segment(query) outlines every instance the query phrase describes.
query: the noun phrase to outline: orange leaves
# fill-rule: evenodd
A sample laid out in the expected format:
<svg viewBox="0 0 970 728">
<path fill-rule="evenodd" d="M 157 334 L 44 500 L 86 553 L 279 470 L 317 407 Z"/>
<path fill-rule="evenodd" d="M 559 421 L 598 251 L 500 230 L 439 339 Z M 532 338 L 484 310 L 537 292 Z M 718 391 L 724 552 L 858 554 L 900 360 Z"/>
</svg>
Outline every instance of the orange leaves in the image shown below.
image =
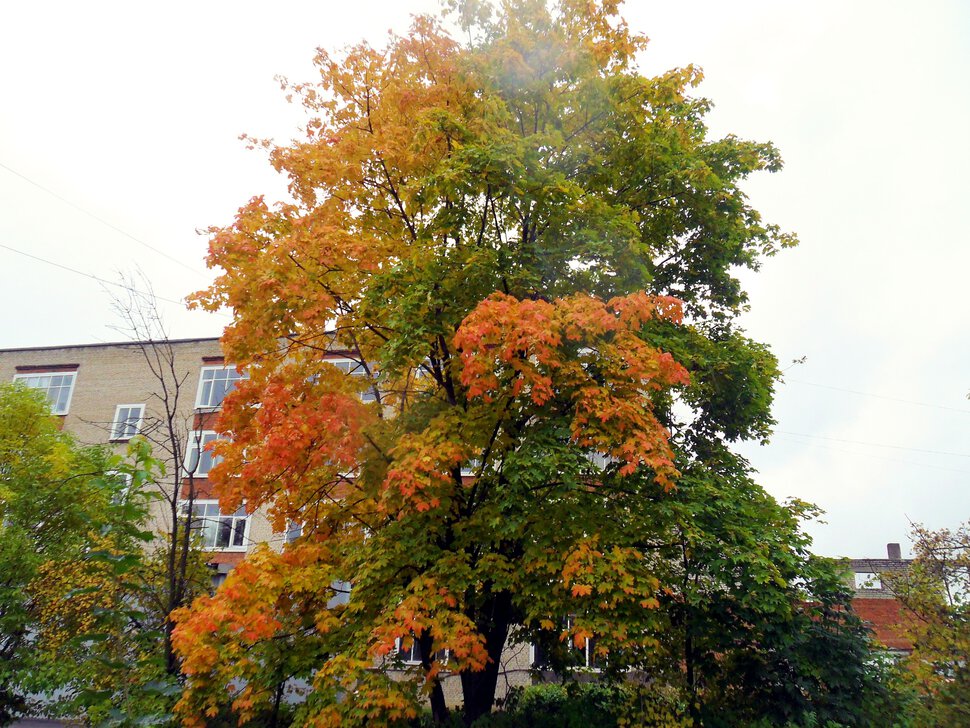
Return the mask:
<svg viewBox="0 0 970 728">
<path fill-rule="evenodd" d="M 301 571 L 287 563 L 285 556 L 264 548 L 252 553 L 228 575 L 226 581 L 214 596 L 201 596 L 192 605 L 175 611 L 171 617 L 176 624 L 172 643 L 182 662 L 182 672 L 189 677 L 177 710 L 186 725 L 206 725 L 205 718 L 225 702 L 226 695 L 232 685 L 245 686 L 237 696 L 233 706 L 242 723 L 268 705 L 275 692 L 271 676 L 266 674 L 267 657 L 286 644 L 285 640 L 299 630 L 304 622 L 302 611 L 293 604 L 294 579 Z M 302 587 L 303 605 L 312 604 L 326 598 L 327 588 L 316 581 L 317 599 L 308 598 L 308 589 Z"/>
<path fill-rule="evenodd" d="M 278 570 L 278 556 L 263 550 L 241 564 L 232 571 L 222 589 L 214 597 L 204 596 L 199 598 L 192 608 L 184 608 L 173 613 L 173 620 L 179 624 L 173 634 L 173 643 L 183 660 L 183 671 L 189 675 L 209 672 L 216 668 L 222 650 L 235 651 L 234 645 L 246 645 L 272 637 L 281 626 L 268 606 L 279 597 L 282 584 Z M 213 638 L 218 635 L 232 638 L 229 643 L 216 643 Z"/>
<path fill-rule="evenodd" d="M 385 612 L 381 621 L 372 631 L 372 653 L 377 657 L 386 656 L 398 641 L 406 648 L 415 640 L 427 635 L 433 637 L 435 655 L 431 659 L 430 673 L 424 676 L 429 681 L 441 669 L 440 656 L 446 650 L 449 654 L 449 668 L 456 671 L 466 670 L 475 671 L 483 669 L 489 660 L 484 638 L 461 609 L 456 595 L 437 578 L 430 576 L 420 576 L 410 581 L 406 592 L 395 607 Z"/>
<path fill-rule="evenodd" d="M 381 507 L 385 512 L 398 513 L 407 504 L 421 512 L 440 507 L 444 501 L 450 501 L 458 484 L 454 475 L 471 456 L 467 444 L 458 439 L 457 424 L 449 414 L 435 419 L 423 432 L 403 434 L 388 454 L 392 459 L 384 480 Z"/>
<path fill-rule="evenodd" d="M 275 369 L 253 368 L 251 379 L 240 381 L 236 390 L 227 399 L 218 425 L 232 437 L 217 444 L 217 451 L 225 460 L 211 472 L 212 481 L 226 508 L 235 508 L 245 499 L 251 508 L 273 500 L 275 524 L 279 530 L 285 529 L 288 520 L 297 518 L 308 497 L 308 491 L 317 492 L 331 482 L 330 490 L 340 487 L 341 473 L 352 472 L 358 465 L 359 453 L 365 442 L 362 431 L 375 419 L 374 411 L 359 400 L 353 379 L 325 362 L 307 363 L 294 362 Z"/>
<path fill-rule="evenodd" d="M 666 432 L 652 413 L 652 404 L 646 393 L 688 383 L 688 373 L 668 354 L 646 344 L 638 335 L 653 320 L 680 322 L 682 314 L 679 302 L 672 297 L 657 297 L 641 292 L 603 302 L 589 295 L 579 294 L 553 301 L 518 299 L 498 292 L 491 295 L 464 319 L 453 341 L 461 353 L 461 380 L 470 397 L 490 401 L 499 397 L 526 398 L 540 408 L 555 398 L 568 401 L 574 442 L 622 461 L 621 474 L 630 474 L 643 464 L 655 471 L 658 482 L 669 487 L 675 474 Z"/>
<path fill-rule="evenodd" d="M 554 324 L 555 306 L 544 301 L 520 300 L 495 292 L 466 317 L 454 338 L 454 345 L 462 354 L 462 384 L 468 388 L 469 397 L 482 397 L 488 400 L 495 396 L 502 385 L 498 377 L 496 363 L 509 368 L 530 388 L 532 399 L 540 405 L 551 396 L 551 379 L 541 373 L 537 364 L 555 365 L 555 353 L 562 342 L 561 335 Z"/>
</svg>

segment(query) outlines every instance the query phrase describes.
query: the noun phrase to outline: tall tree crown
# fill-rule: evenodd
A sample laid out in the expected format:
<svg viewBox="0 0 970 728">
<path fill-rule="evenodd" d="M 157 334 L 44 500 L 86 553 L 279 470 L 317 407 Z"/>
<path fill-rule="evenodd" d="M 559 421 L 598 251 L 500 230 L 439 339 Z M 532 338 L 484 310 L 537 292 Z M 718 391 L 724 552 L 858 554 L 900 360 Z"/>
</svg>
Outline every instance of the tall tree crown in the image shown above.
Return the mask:
<svg viewBox="0 0 970 728">
<path fill-rule="evenodd" d="M 527 637 L 575 614 L 563 636 L 580 644 L 595 633 L 601 648 L 636 663 L 655 642 L 658 571 L 645 554 L 658 534 L 643 513 L 675 485 L 678 464 L 724 449 L 722 441 L 767 433 L 775 359 L 732 327 L 747 300 L 733 272 L 792 242 L 750 208 L 738 185 L 749 173 L 781 167 L 773 146 L 730 138 L 709 140 L 703 118 L 710 105 L 690 95 L 702 74 L 692 66 L 647 79 L 636 70 L 636 55 L 647 43 L 619 18 L 616 2 L 509 0 L 496 10 L 484 3 L 456 3 L 452 9 L 469 39 L 460 43 L 439 22 L 423 16 L 381 50 L 364 44 L 315 57 L 319 80 L 287 87 L 310 114 L 304 139 L 281 146 L 262 141 L 275 168 L 288 176 L 292 201 L 273 205 L 254 197 L 228 227 L 213 229 L 209 261 L 223 272 L 196 300 L 206 308 L 231 307 L 235 320 L 223 336 L 226 356 L 251 374 L 226 401 L 220 425 L 233 439 L 220 446 L 225 461 L 212 474 L 226 507 L 268 505 L 280 530 L 291 520 L 304 524 L 303 536 L 279 555 L 264 551 L 240 568 L 218 595 L 183 614 L 178 640 L 195 685 L 183 705 L 211 707 L 205 688 L 242 677 L 249 686 L 238 706 L 243 711 L 269 694 L 259 678 L 268 653 L 254 648 L 231 669 L 218 666 L 219 649 L 295 634 L 321 701 L 306 709 L 355 721 L 412 715 L 419 683 L 440 703 L 440 670 L 460 672 L 469 714 L 491 705 L 498 657 L 511 631 Z M 371 669 L 402 640 L 420 640 L 424 657 L 414 683 L 391 681 Z M 334 582 L 354 582 L 350 602 L 330 607 Z M 361 376 L 350 376 L 330 363 L 335 350 L 353 359 Z M 448 649 L 447 667 L 435 656 Z"/>
</svg>

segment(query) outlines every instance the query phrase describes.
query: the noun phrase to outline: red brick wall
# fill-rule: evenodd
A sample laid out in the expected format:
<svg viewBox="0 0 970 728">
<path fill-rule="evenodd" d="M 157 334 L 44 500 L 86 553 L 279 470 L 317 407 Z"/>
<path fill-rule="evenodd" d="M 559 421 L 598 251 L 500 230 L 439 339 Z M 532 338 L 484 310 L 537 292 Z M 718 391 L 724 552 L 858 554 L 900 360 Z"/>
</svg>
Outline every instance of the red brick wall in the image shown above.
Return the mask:
<svg viewBox="0 0 970 728">
<path fill-rule="evenodd" d="M 885 646 L 892 649 L 911 650 L 913 645 L 903 634 L 900 623 L 902 621 L 900 603 L 895 599 L 878 598 L 874 599 L 857 598 L 852 601 L 854 610 L 861 619 L 871 625 L 875 638 Z"/>
</svg>

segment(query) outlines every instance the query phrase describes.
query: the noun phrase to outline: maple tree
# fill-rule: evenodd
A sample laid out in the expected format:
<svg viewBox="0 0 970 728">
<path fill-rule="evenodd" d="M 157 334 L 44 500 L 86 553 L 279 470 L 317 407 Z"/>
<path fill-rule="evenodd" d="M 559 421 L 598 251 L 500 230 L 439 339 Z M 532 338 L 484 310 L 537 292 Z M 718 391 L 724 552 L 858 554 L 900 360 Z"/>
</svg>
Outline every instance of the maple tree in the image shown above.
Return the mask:
<svg viewBox="0 0 970 728">
<path fill-rule="evenodd" d="M 336 57 L 318 52 L 319 81 L 288 87 L 310 113 L 305 138 L 284 146 L 258 141 L 289 180 L 292 200 L 272 206 L 254 197 L 229 226 L 213 230 L 209 262 L 223 271 L 196 303 L 235 312 L 222 340 L 226 356 L 250 374 L 226 399 L 218 427 L 231 438 L 216 446 L 224 461 L 210 473 L 224 509 L 267 507 L 278 531 L 299 522 L 303 535 L 280 552 L 263 547 L 232 572 L 218 593 L 178 612 L 174 642 L 188 680 L 179 710 L 187 724 L 202 725 L 228 701 L 244 721 L 273 704 L 290 676 L 310 681 L 300 720 L 319 725 L 379 725 L 413 718 L 426 697 L 438 722 L 449 717 L 441 680 L 459 679 L 468 724 L 493 708 L 502 650 L 509 641 L 553 640 L 582 647 L 590 638 L 614 670 L 647 664 L 656 653 L 668 568 L 649 556 L 659 537 L 655 518 L 645 517 L 677 489 L 678 468 L 724 456 L 724 442 L 768 435 L 776 361 L 766 348 L 744 337 L 733 322 L 747 300 L 734 272 L 795 241 L 761 220 L 737 185 L 752 172 L 781 167 L 772 145 L 708 136 L 703 119 L 710 103 L 691 94 L 703 75 L 691 66 L 648 79 L 634 63 L 647 40 L 629 30 L 612 2 L 510 0 L 494 11 L 487 3 L 454 3 L 451 12 L 468 39 L 460 43 L 433 18 L 417 17 L 410 32 L 378 49 L 362 43 Z M 401 675 L 396 647 L 418 644 L 421 664 Z M 352 375 L 328 362 L 338 352 L 359 367 Z"/>
</svg>

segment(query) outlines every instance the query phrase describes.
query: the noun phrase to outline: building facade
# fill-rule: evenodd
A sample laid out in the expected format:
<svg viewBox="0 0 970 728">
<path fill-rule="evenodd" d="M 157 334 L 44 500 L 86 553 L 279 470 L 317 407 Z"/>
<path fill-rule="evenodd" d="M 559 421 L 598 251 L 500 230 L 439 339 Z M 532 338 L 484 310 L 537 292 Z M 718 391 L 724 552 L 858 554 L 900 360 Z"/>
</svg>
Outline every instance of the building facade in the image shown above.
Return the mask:
<svg viewBox="0 0 970 728">
<path fill-rule="evenodd" d="M 886 558 L 868 558 L 850 559 L 849 564 L 850 570 L 848 577 L 854 590 L 853 607 L 858 616 L 872 628 L 874 639 L 892 653 L 906 654 L 912 651 L 913 645 L 904 634 L 900 625 L 902 620 L 901 606 L 894 593 L 884 579 L 884 575 L 908 570 L 911 561 L 901 557 L 900 543 L 888 543 Z"/>
<path fill-rule="evenodd" d="M 217 437 L 213 426 L 224 396 L 241 376 L 233 364 L 224 361 L 217 338 L 132 342 L 0 350 L 0 381 L 17 381 L 47 393 L 53 413 L 62 420 L 62 428 L 74 434 L 81 443 L 107 445 L 123 454 L 131 437 L 143 434 L 153 445 L 153 454 L 165 464 L 168 484 L 159 483 L 180 499 L 187 497 L 188 485 L 192 486 L 191 520 L 218 580 L 257 544 L 267 542 L 280 547 L 287 535 L 274 533 L 264 513 L 246 514 L 244 507 L 233 513 L 222 513 L 209 485 L 208 472 L 215 463 L 205 446 Z M 153 504 L 151 526 L 159 535 L 172 532 L 171 509 L 163 500 Z M 181 512 L 188 517 L 187 500 Z"/>
</svg>

